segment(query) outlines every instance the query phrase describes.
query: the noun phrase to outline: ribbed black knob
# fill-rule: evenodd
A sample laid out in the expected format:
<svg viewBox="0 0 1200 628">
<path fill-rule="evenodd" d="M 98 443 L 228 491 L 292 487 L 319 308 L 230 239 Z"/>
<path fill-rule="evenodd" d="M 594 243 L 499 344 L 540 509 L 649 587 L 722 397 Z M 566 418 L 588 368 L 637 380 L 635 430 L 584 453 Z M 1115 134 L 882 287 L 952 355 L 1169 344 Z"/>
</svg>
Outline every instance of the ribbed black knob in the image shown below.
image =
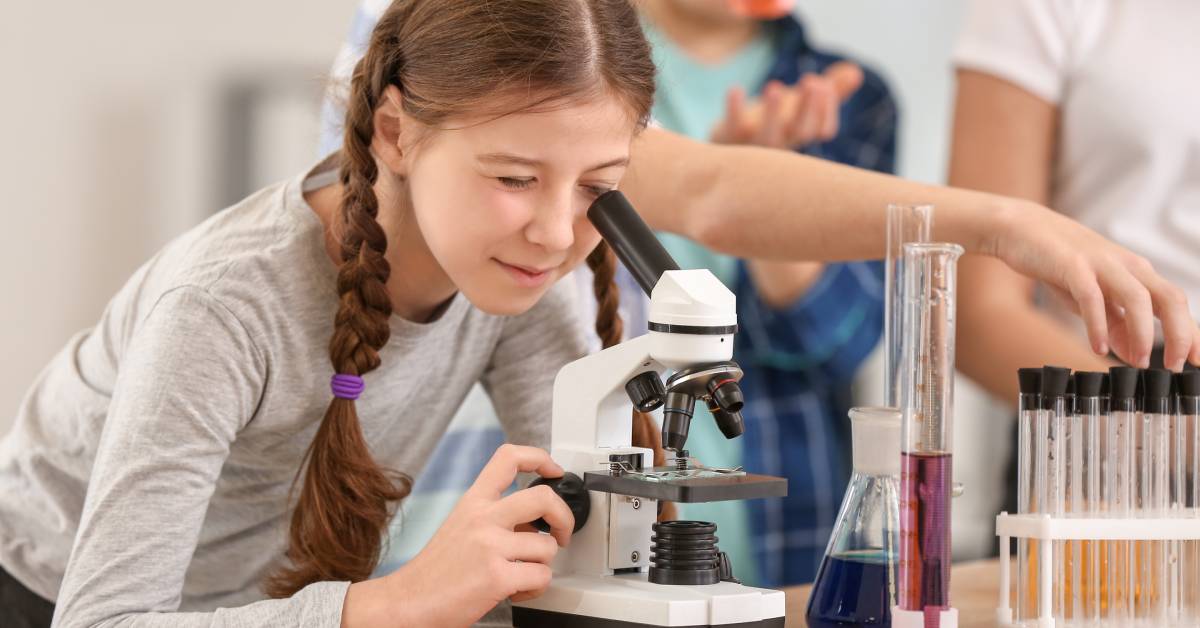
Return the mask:
<svg viewBox="0 0 1200 628">
<path fill-rule="evenodd" d="M 642 412 L 650 412 L 662 406 L 665 400 L 666 392 L 664 385 L 656 372 L 646 371 L 629 380 L 626 384 L 625 388 L 634 408 Z"/>
<path fill-rule="evenodd" d="M 561 478 L 537 478 L 529 484 L 530 488 L 544 484 L 550 486 L 559 497 L 568 505 L 574 517 L 573 533 L 578 532 L 585 524 L 590 512 L 590 497 L 582 479 L 574 473 L 566 472 Z M 543 532 L 549 532 L 550 526 L 544 519 L 540 518 L 530 524 L 536 529 Z"/>
</svg>

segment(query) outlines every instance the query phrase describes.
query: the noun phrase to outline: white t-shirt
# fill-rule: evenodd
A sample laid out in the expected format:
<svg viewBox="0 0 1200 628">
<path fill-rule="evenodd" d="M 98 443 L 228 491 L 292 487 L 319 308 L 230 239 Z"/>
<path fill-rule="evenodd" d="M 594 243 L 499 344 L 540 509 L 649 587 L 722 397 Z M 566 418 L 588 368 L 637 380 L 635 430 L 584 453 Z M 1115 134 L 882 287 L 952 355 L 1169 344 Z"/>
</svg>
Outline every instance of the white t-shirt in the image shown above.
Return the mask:
<svg viewBox="0 0 1200 628">
<path fill-rule="evenodd" d="M 1051 206 L 1150 260 L 1161 274 L 1187 292 L 1194 317 L 1200 320 L 1200 84 L 1196 67 L 1200 60 L 1200 2 L 1189 0 L 972 0 L 954 58 L 956 67 L 984 72 L 1011 82 L 1058 107 L 1061 115 L 1058 155 L 1053 171 Z"/>
</svg>

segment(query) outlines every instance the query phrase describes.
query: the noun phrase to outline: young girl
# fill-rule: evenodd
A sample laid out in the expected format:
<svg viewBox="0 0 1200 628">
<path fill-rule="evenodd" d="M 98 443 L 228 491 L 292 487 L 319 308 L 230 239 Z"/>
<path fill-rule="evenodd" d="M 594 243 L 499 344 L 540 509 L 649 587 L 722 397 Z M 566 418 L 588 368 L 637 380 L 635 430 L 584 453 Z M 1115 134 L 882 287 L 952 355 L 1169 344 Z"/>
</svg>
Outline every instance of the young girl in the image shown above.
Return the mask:
<svg viewBox="0 0 1200 628">
<path fill-rule="evenodd" d="M 555 476 L 562 471 L 541 449 L 509 445 L 499 450 L 424 552 L 400 571 L 369 581 L 388 520 L 471 385 L 481 380 L 493 399 L 510 443 L 546 445 L 552 380 L 559 367 L 583 354 L 569 282 L 556 282 L 586 258 L 597 278 L 598 332 L 609 344 L 621 334 L 611 282 L 614 259 L 584 215 L 589 204 L 620 181 L 635 133 L 649 117 L 654 70 L 636 13 L 625 0 L 476 2 L 471 0 L 406 0 L 393 4 L 374 31 L 368 52 L 353 75 L 341 158 L 294 180 L 263 190 L 176 240 L 136 273 L 109 305 L 97 327 L 74 338 L 37 380 L 0 455 L 0 566 L 27 591 L 19 610 L 0 609 L 0 623 L 49 620 L 50 602 L 57 625 L 459 626 L 470 624 L 511 596 L 535 593 L 549 582 L 549 562 L 574 524 L 567 506 L 547 488 L 502 495 L 520 471 Z M 519 528 L 541 516 L 552 524 L 552 536 Z"/>
<path fill-rule="evenodd" d="M 256 194 L 177 239 L 136 273 L 110 304 L 97 326 L 73 339 L 36 381 L 0 451 L 0 617 L 5 625 L 45 624 L 50 614 L 63 626 L 461 626 L 473 622 L 507 599 L 535 595 L 550 581 L 549 563 L 574 523 L 565 504 L 545 488 L 501 495 L 520 471 L 555 476 L 562 471 L 539 447 L 548 443 L 550 392 L 556 369 L 583 353 L 568 292 L 555 282 L 585 258 L 597 277 L 598 331 L 608 344 L 620 335 L 610 283 L 613 259 L 583 214 L 596 195 L 622 181 L 634 136 L 649 114 L 654 71 L 636 16 L 625 0 L 399 0 L 383 15 L 352 78 L 344 147 L 334 162 Z M 468 388 L 478 380 L 489 390 L 512 444 L 500 449 L 425 549 L 401 569 L 370 580 L 383 528 Z M 974 251 L 990 246 L 1023 269 L 1068 286 L 1100 289 L 1126 272 L 1099 266 L 1119 252 L 1079 230 L 1077 271 L 1069 279 L 1054 275 L 1065 261 L 1061 232 L 1038 239 L 1039 231 L 984 231 L 997 223 L 973 211 L 943 211 L 940 234 L 965 239 Z M 861 216 L 856 239 L 840 252 L 881 249 L 882 212 Z M 541 516 L 551 524 L 550 536 L 530 532 L 520 526 Z M 787 220 L 749 221 L 760 238 Z M 914 189 L 870 178 L 888 195 Z M 1128 316 L 1149 317 L 1151 303 L 1130 304 Z M 838 218 L 809 222 L 824 233 Z M 634 432 L 654 434 L 644 419 Z"/>
</svg>

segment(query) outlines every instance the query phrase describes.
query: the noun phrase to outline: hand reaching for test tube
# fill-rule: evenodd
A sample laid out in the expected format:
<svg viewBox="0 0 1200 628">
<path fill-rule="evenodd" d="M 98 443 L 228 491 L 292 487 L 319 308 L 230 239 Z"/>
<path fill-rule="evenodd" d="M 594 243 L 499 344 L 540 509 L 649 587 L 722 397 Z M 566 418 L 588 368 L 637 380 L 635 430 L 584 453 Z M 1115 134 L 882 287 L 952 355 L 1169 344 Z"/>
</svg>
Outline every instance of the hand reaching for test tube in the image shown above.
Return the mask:
<svg viewBox="0 0 1200 628">
<path fill-rule="evenodd" d="M 1165 366 L 1177 371 L 1186 359 L 1200 366 L 1200 336 L 1183 294 L 1140 257 L 1065 216 L 1031 201 L 957 188 L 937 186 L 855 168 L 788 151 L 741 145 L 716 145 L 692 140 L 652 127 L 635 143 L 630 167 L 620 185 L 653 229 L 686 235 L 716 252 L 778 260 L 847 260 L 879 258 L 886 245 L 886 206 L 895 203 L 931 204 L 937 208 L 930 240 L 959 243 L 967 252 L 995 257 L 1021 274 L 1040 281 L 1069 297 L 1085 323 L 1092 350 L 1104 356 L 1110 351 L 1133 366 L 1147 366 L 1154 343 L 1154 318 L 1162 320 Z M 686 169 L 678 157 L 687 154 Z"/>
<path fill-rule="evenodd" d="M 386 576 L 354 584 L 347 595 L 342 626 L 469 626 L 505 599 L 535 598 L 550 584 L 551 572 L 550 563 L 559 548 L 567 546 L 575 521 L 567 504 L 546 485 L 528 488 L 503 496 L 520 472 L 534 472 L 546 478 L 562 477 L 563 470 L 544 449 L 506 444 L 500 447 L 423 550 L 406 565 Z M 527 522 L 542 518 L 550 525 L 550 535 L 534 532 Z M 360 603 L 355 604 L 356 586 Z M 378 605 L 385 599 L 388 609 Z"/>
<path fill-rule="evenodd" d="M 744 91 L 735 87 L 727 93 L 725 117 L 713 128 L 710 138 L 713 142 L 727 144 L 751 144 L 765 147 L 794 149 L 818 142 L 831 140 L 838 133 L 840 105 L 862 86 L 863 71 L 853 62 L 841 61 L 829 66 L 823 73 L 805 75 L 791 87 L 776 81 L 767 83 L 759 100 L 747 102 Z"/>
<path fill-rule="evenodd" d="M 1179 371 L 1186 361 L 1200 365 L 1200 330 L 1191 315 L 1185 293 L 1160 275 L 1146 259 L 1106 239 L 1078 222 L 1035 204 L 1030 204 L 1016 211 L 1006 212 L 998 230 L 983 244 L 983 251 L 993 254 L 1018 272 L 1045 282 L 1084 320 L 1092 351 L 1104 356 L 1111 350 L 1118 358 L 1134 366 L 1147 367 L 1155 338 L 1155 317 L 1162 324 L 1165 367 Z"/>
</svg>

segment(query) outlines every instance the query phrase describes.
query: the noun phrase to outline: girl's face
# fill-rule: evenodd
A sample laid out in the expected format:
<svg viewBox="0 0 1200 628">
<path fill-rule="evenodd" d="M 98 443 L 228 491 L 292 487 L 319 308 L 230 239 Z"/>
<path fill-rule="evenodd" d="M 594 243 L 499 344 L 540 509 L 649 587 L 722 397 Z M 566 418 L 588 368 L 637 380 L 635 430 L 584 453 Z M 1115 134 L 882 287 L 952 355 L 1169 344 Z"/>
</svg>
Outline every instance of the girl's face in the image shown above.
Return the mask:
<svg viewBox="0 0 1200 628">
<path fill-rule="evenodd" d="M 486 121 L 461 121 L 448 125 L 452 129 L 435 131 L 404 152 L 403 161 L 412 212 L 430 253 L 449 279 L 477 308 L 493 314 L 510 315 L 527 311 L 558 280 L 583 261 L 601 239 L 586 217 L 586 210 L 599 194 L 616 187 L 625 171 L 636 126 L 627 107 L 615 98 L 599 98 L 542 112 L 517 113 Z"/>
</svg>

